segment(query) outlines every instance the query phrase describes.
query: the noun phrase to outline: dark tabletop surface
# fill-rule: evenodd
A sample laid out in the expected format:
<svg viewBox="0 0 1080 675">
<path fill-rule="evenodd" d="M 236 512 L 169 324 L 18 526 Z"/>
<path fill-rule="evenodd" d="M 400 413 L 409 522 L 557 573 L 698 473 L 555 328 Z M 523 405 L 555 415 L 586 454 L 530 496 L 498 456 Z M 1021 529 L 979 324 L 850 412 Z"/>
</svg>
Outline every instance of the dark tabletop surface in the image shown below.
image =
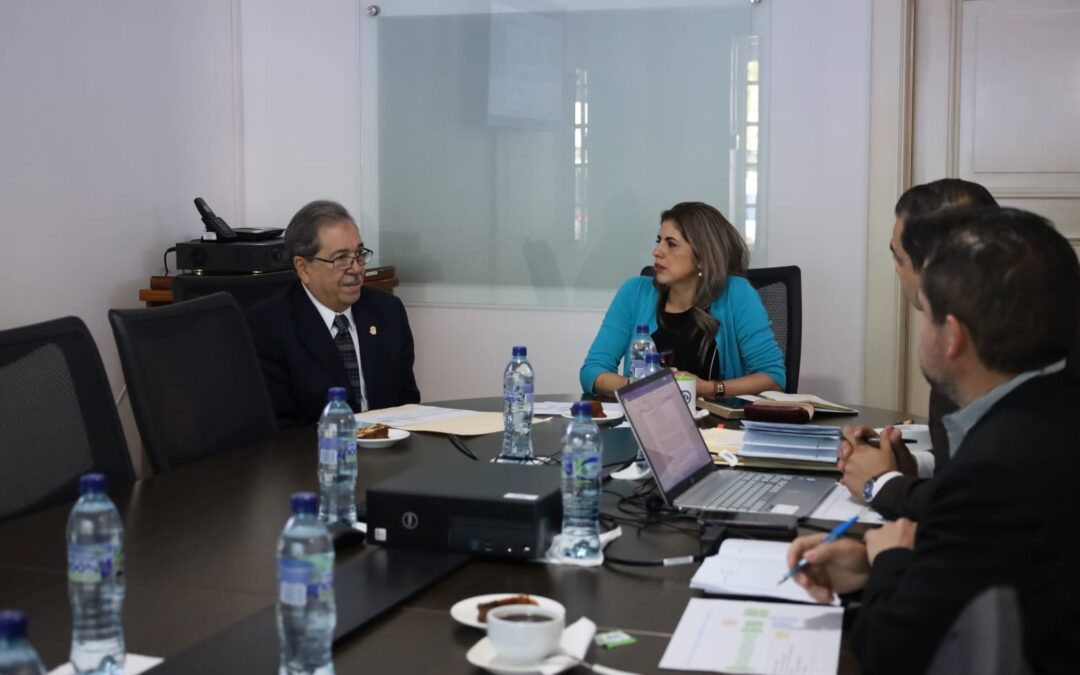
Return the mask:
<svg viewBox="0 0 1080 675">
<path fill-rule="evenodd" d="M 214 669 L 214 655 L 234 644 L 247 644 L 247 672 L 276 672 L 277 644 L 271 625 L 276 592 L 275 544 L 288 515 L 290 493 L 317 489 L 314 427 L 287 431 L 267 441 L 140 481 L 130 490 L 110 492 L 124 519 L 127 584 L 124 625 L 129 651 L 199 665 L 201 672 L 227 672 Z M 339 615 L 358 625 L 334 642 L 337 672 L 417 673 L 476 673 L 464 654 L 483 634 L 452 621 L 448 608 L 463 598 L 491 592 L 532 593 L 557 599 L 566 606 L 568 623 L 587 615 L 601 628 L 622 628 L 638 639 L 637 644 L 612 650 L 593 650 L 591 657 L 601 664 L 642 673 L 659 672 L 657 664 L 689 598 L 699 595 L 687 586 L 697 565 L 667 568 L 575 568 L 506 560 L 445 557 L 442 569 L 418 574 L 428 579 L 395 602 L 382 586 L 401 588 L 400 576 L 426 556 L 415 552 L 353 544 L 337 552 Z M 30 638 L 50 669 L 68 660 L 70 621 L 66 592 L 64 531 L 70 504 L 0 524 L 0 606 L 23 608 L 30 616 Z M 440 435 L 415 433 L 389 449 L 360 449 L 358 498 L 368 486 L 434 456 L 471 463 Z M 626 527 L 607 552 L 633 560 L 698 553 L 697 536 L 657 526 L 638 531 Z M 631 457 L 636 447 L 629 429 L 605 429 L 605 462 Z M 534 425 L 536 454 L 556 452 L 565 423 L 559 419 Z M 864 408 L 859 416 L 814 421 L 829 424 L 857 423 L 876 426 L 897 422 L 901 416 L 893 411 Z M 501 434 L 465 439 L 484 461 L 498 454 Z M 437 405 L 477 410 L 500 410 L 501 398 L 441 402 Z M 851 654 L 845 648 L 841 655 L 841 673 L 858 672 Z M 607 494 L 604 509 L 610 512 L 617 497 Z M 630 489 L 618 482 L 605 485 L 615 491 Z M 700 424 L 713 425 L 722 420 L 710 416 Z M 544 400 L 571 400 L 565 396 L 540 396 Z"/>
</svg>

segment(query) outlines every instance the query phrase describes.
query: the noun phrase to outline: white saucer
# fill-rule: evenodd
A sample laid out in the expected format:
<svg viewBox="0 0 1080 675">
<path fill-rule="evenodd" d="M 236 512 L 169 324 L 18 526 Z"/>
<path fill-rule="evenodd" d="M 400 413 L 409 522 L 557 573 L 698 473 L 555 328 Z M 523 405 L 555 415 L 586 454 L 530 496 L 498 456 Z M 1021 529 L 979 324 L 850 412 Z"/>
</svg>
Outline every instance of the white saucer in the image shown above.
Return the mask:
<svg viewBox="0 0 1080 675">
<path fill-rule="evenodd" d="M 389 447 L 404 439 L 408 438 L 411 434 L 407 431 L 393 428 L 390 428 L 388 432 L 388 438 L 384 439 L 368 439 L 358 438 L 357 443 L 358 447 L 372 449 Z"/>
<path fill-rule="evenodd" d="M 699 420 L 704 418 L 709 414 L 709 410 L 702 408 L 698 408 L 692 415 L 695 420 Z"/>
<path fill-rule="evenodd" d="M 552 675 L 568 669 L 578 664 L 577 660 L 566 654 L 558 654 L 547 657 L 544 661 L 531 664 L 522 664 L 506 662 L 498 657 L 489 639 L 485 636 L 467 652 L 466 657 L 469 663 L 497 675 L 528 675 L 540 673 L 543 666 L 545 675 Z"/>
<path fill-rule="evenodd" d="M 450 610 L 451 617 L 462 624 L 479 629 L 486 629 L 486 624 L 482 623 L 477 620 L 479 604 L 503 598 L 514 596 L 520 594 L 507 592 L 488 594 L 470 597 L 455 603 Z M 563 610 L 565 613 L 565 608 L 557 601 L 538 595 L 528 594 L 530 598 L 536 601 L 538 606 L 547 608 Z"/>
</svg>

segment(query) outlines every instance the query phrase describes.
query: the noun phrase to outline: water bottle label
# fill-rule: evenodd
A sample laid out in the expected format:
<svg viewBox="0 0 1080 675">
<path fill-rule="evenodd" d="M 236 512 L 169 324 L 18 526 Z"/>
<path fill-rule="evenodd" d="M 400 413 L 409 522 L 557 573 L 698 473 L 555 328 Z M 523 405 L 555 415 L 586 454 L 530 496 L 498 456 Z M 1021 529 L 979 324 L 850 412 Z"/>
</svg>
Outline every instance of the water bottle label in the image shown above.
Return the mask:
<svg viewBox="0 0 1080 675">
<path fill-rule="evenodd" d="M 333 599 L 333 576 L 332 561 L 329 555 L 314 555 L 298 559 L 283 559 L 279 561 L 279 600 L 282 604 L 302 608 L 310 600 L 328 601 Z"/>
<path fill-rule="evenodd" d="M 631 362 L 631 367 L 632 377 L 635 379 L 639 379 L 645 377 L 646 367 L 646 361 L 643 359 L 633 359 Z"/>
<path fill-rule="evenodd" d="M 337 461 L 343 462 L 357 454 L 357 443 L 355 437 L 352 440 L 340 439 L 338 452 Z"/>
<path fill-rule="evenodd" d="M 509 386 L 504 388 L 504 403 L 509 404 L 532 404 L 534 396 L 534 385 L 531 383 L 525 383 L 518 386 L 511 387 Z"/>
<path fill-rule="evenodd" d="M 325 465 L 336 466 L 338 458 L 338 440 L 335 435 L 330 437 L 323 437 L 319 439 L 319 463 Z"/>
<path fill-rule="evenodd" d="M 533 383 L 529 382 L 524 385 L 523 390 L 524 388 L 523 398 L 524 402 L 529 406 L 533 405 L 534 393 L 534 387 Z"/>
<path fill-rule="evenodd" d="M 107 544 L 94 544 L 88 545 L 70 544 L 68 548 L 68 581 L 84 583 L 94 583 L 109 579 L 120 578 L 123 574 L 123 553 L 122 548 Z"/>
<path fill-rule="evenodd" d="M 600 456 L 594 455 L 584 457 L 568 455 L 564 453 L 562 465 L 565 475 L 573 478 L 578 481 L 592 481 L 597 479 L 601 472 Z"/>
</svg>

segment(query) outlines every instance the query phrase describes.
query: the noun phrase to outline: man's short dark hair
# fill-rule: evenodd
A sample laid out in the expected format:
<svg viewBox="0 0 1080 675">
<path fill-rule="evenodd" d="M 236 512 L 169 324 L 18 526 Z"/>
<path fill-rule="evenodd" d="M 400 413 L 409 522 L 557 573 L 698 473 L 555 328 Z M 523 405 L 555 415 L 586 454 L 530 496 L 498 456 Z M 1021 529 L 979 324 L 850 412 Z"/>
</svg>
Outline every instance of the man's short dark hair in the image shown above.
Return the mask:
<svg viewBox="0 0 1080 675">
<path fill-rule="evenodd" d="M 320 249 L 319 228 L 343 220 L 356 224 L 354 220 L 345 207 L 336 202 L 327 200 L 315 200 L 304 206 L 293 216 L 286 229 L 284 237 L 287 250 L 290 259 L 297 256 L 309 259 L 314 257 Z"/>
<path fill-rule="evenodd" d="M 911 223 L 928 217 L 940 211 L 951 208 L 993 207 L 999 205 L 986 188 L 974 182 L 953 178 L 946 178 L 911 187 L 900 198 L 895 207 L 895 216 L 906 220 L 901 236 L 901 244 L 911 261 L 914 270 L 918 271 L 925 261 L 926 252 L 933 246 L 936 238 L 941 233 L 934 232 L 932 228 L 917 229 L 909 234 Z"/>
<path fill-rule="evenodd" d="M 933 323 L 940 325 L 951 314 L 969 330 L 977 356 L 986 367 L 998 372 L 1014 374 L 1047 366 L 1066 357 L 1074 348 L 1080 323 L 1080 263 L 1070 244 L 1046 219 L 1026 211 L 1004 208 L 950 209 L 930 217 L 942 221 L 926 223 L 943 233 L 929 252 L 921 276 L 921 285 Z"/>
<path fill-rule="evenodd" d="M 895 206 L 894 212 L 897 217 L 904 218 L 925 216 L 948 207 L 969 207 L 998 206 L 997 202 L 987 189 L 980 184 L 956 178 L 945 178 L 923 184 L 913 186 L 902 195 Z"/>
</svg>

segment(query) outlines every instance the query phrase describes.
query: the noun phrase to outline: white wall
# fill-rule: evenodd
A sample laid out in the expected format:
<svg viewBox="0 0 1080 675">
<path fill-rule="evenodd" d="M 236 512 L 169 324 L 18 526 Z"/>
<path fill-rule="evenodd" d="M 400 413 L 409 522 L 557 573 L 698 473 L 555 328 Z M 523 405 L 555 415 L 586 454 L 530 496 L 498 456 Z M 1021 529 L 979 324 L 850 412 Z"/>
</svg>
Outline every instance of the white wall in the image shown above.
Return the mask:
<svg viewBox="0 0 1080 675">
<path fill-rule="evenodd" d="M 869 146 L 870 3 L 841 0 L 772 0 L 769 125 L 767 258 L 769 265 L 800 265 L 803 285 L 803 327 L 800 390 L 846 401 L 861 402 Z M 891 221 L 890 214 L 882 214 L 882 226 Z"/>
<path fill-rule="evenodd" d="M 161 266 L 163 250 L 203 229 L 191 200 L 200 194 L 226 219 L 237 210 L 238 163 L 235 152 L 238 111 L 234 105 L 233 20 L 228 0 L 191 0 L 168 2 L 65 2 L 57 0 L 11 0 L 0 3 L 0 228 L 0 329 L 75 314 L 87 323 L 99 347 L 115 394 L 121 389 L 120 367 L 106 313 L 109 308 L 138 306 L 137 292 Z"/>
</svg>

